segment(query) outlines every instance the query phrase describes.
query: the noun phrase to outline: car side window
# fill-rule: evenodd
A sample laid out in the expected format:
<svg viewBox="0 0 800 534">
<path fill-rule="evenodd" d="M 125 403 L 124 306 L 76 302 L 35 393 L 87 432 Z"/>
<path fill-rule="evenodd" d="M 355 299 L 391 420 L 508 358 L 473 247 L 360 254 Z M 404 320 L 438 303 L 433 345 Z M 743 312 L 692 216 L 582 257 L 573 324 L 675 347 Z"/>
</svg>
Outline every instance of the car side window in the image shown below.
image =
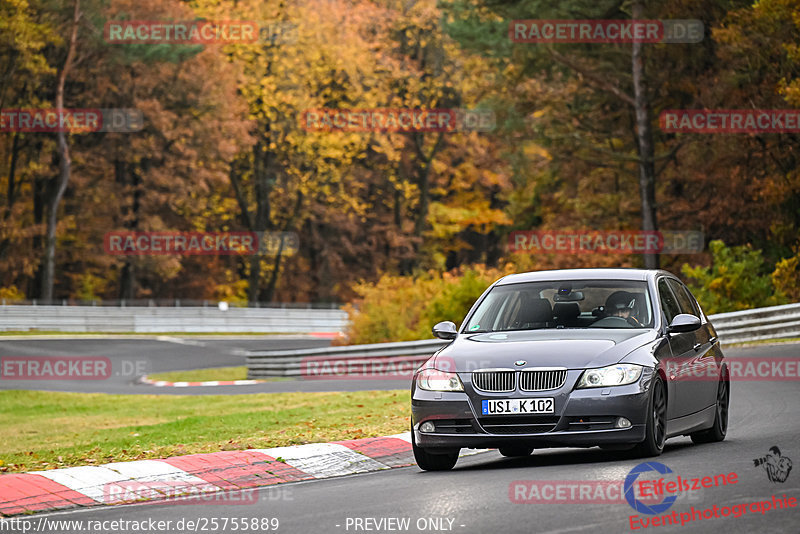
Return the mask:
<svg viewBox="0 0 800 534">
<path fill-rule="evenodd" d="M 658 290 L 661 307 L 666 317 L 667 324 L 669 324 L 676 315 L 680 313 L 680 308 L 672 292 L 669 287 L 665 278 L 661 278 L 658 282 Z"/>
<path fill-rule="evenodd" d="M 700 313 L 693 299 L 686 288 L 679 282 L 673 279 L 668 279 L 668 283 L 677 299 L 681 313 L 691 314 L 700 317 Z"/>
</svg>

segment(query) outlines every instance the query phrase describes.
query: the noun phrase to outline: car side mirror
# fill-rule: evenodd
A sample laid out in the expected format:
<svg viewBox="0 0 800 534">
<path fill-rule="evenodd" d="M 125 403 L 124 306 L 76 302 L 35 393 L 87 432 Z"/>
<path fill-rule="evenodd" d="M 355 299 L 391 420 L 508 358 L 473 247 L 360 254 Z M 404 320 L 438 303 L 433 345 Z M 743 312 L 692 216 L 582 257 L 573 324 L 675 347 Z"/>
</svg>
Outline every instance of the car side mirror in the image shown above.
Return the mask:
<svg viewBox="0 0 800 534">
<path fill-rule="evenodd" d="M 456 326 L 453 322 L 449 321 L 445 321 L 438 323 L 433 327 L 432 332 L 435 337 L 446 340 L 451 340 L 457 338 L 457 333 Z"/>
<path fill-rule="evenodd" d="M 685 333 L 694 331 L 700 328 L 701 324 L 701 320 L 693 314 L 678 314 L 673 319 L 667 330 L 668 333 Z"/>
</svg>

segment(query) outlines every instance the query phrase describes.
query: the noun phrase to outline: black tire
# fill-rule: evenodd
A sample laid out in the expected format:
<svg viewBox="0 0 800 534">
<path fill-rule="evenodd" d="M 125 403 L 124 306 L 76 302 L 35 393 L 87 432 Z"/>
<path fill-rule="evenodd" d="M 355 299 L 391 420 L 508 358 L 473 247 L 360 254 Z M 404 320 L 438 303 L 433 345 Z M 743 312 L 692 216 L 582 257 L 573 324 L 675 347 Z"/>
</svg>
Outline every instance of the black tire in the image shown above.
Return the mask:
<svg viewBox="0 0 800 534">
<path fill-rule="evenodd" d="M 509 447 L 500 447 L 498 450 L 500 454 L 506 457 L 524 457 L 528 456 L 532 454 L 534 449 L 533 447 L 515 446 L 511 446 Z"/>
<path fill-rule="evenodd" d="M 412 428 L 412 450 L 417 464 L 423 471 L 442 471 L 451 470 L 455 465 L 458 459 L 460 449 L 451 449 L 437 450 L 434 452 L 429 449 L 427 450 L 417 446 L 415 439 L 415 434 Z"/>
<path fill-rule="evenodd" d="M 711 429 L 700 431 L 690 434 L 690 437 L 695 444 L 718 442 L 723 441 L 726 437 L 728 426 L 728 417 L 730 397 L 730 383 L 726 375 L 722 375 L 718 384 L 715 420 Z"/>
<path fill-rule="evenodd" d="M 652 383 L 650 399 L 648 405 L 648 412 L 645 433 L 645 440 L 639 443 L 632 449 L 635 456 L 640 457 L 647 457 L 658 456 L 662 454 L 666 437 L 666 424 L 667 402 L 666 391 L 663 379 L 659 375 L 655 375 Z"/>
</svg>

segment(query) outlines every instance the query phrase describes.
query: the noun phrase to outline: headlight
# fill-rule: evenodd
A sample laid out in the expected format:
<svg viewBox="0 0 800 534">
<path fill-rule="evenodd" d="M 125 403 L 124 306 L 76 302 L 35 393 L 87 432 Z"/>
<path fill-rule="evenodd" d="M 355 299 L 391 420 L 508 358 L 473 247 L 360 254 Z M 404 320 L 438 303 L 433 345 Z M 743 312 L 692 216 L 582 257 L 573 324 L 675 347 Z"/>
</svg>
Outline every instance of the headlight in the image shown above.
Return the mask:
<svg viewBox="0 0 800 534">
<path fill-rule="evenodd" d="M 431 391 L 463 391 L 463 386 L 457 374 L 448 372 L 441 371 L 434 369 L 426 369 L 419 372 L 417 376 L 417 384 L 421 389 Z"/>
<path fill-rule="evenodd" d="M 577 388 L 586 388 L 616 386 L 630 384 L 635 382 L 640 378 L 643 367 L 639 365 L 631 364 L 617 364 L 606 367 L 595 369 L 587 369 L 582 375 L 578 383 Z"/>
</svg>

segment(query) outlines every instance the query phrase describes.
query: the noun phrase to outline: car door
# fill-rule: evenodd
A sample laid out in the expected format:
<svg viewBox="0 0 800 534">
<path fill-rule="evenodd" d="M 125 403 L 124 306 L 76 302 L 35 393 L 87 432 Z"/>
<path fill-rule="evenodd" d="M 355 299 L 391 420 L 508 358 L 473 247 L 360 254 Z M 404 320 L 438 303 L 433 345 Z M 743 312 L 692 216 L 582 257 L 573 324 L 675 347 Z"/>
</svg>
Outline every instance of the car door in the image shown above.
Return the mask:
<svg viewBox="0 0 800 534">
<path fill-rule="evenodd" d="M 701 327 L 693 333 L 694 337 L 693 352 L 689 354 L 690 359 L 686 368 L 697 375 L 689 377 L 684 388 L 684 394 L 689 395 L 694 404 L 692 412 L 698 411 L 716 403 L 717 377 L 717 361 L 715 357 L 709 323 L 703 316 L 688 289 L 678 280 L 669 278 L 668 283 L 676 297 L 681 313 L 686 313 L 694 315 L 701 319 Z"/>
<path fill-rule="evenodd" d="M 667 377 L 669 384 L 668 393 L 672 393 L 672 397 L 668 399 L 668 418 L 671 419 L 685 416 L 697 411 L 696 402 L 692 397 L 692 393 L 695 388 L 691 383 L 692 373 L 696 371 L 694 359 L 695 354 L 696 332 L 683 333 L 668 334 L 668 341 L 671 351 L 671 357 L 666 364 Z M 662 311 L 664 315 L 665 325 L 669 325 L 674 317 L 682 312 L 676 297 L 669 285 L 668 277 L 662 277 L 657 280 L 657 285 Z"/>
<path fill-rule="evenodd" d="M 664 336 L 664 342 L 659 345 L 656 354 L 667 373 L 667 391 L 669 402 L 668 401 L 667 419 L 674 419 L 677 415 L 677 404 L 672 400 L 679 398 L 676 388 L 676 383 L 671 376 L 671 370 L 676 368 L 677 357 L 673 353 L 669 341 L 669 336 Z M 674 297 L 665 282 L 662 283 L 662 279 L 657 280 L 657 297 L 662 317 L 662 321 L 664 325 L 668 325 L 676 314 L 680 312 Z"/>
</svg>

